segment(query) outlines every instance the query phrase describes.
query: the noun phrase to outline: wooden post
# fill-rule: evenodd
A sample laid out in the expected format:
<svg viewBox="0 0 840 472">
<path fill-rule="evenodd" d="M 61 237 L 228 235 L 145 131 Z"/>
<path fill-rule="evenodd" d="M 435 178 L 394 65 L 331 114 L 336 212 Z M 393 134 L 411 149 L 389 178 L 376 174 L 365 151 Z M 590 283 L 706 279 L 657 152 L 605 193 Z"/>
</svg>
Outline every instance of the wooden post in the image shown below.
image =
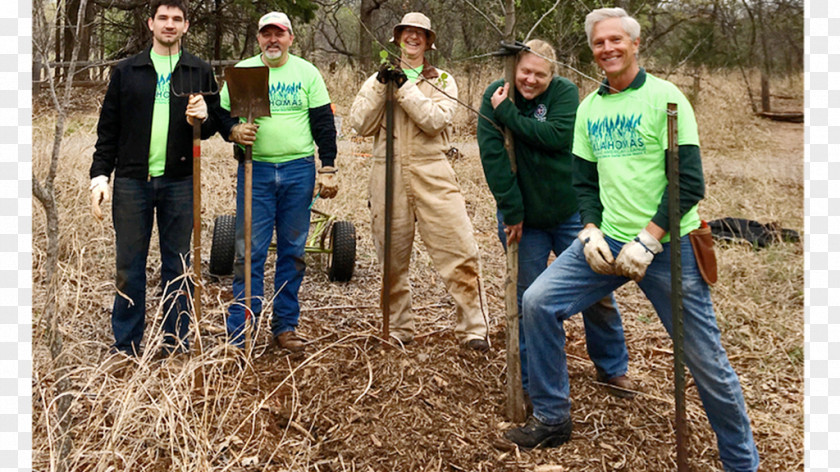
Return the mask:
<svg viewBox="0 0 840 472">
<path fill-rule="evenodd" d="M 679 190 L 678 118 L 678 112 L 676 103 L 668 103 L 668 150 L 667 154 L 668 182 L 668 204 L 671 257 L 671 300 L 673 335 L 676 423 L 677 464 L 679 472 L 687 472 L 687 439 L 685 405 L 684 337 L 682 305 L 681 268 Z"/>
<path fill-rule="evenodd" d="M 245 146 L 244 165 L 244 216 L 244 272 L 245 294 L 245 349 L 246 357 L 250 359 L 252 347 L 252 327 L 251 310 L 252 304 L 251 300 L 252 268 L 252 188 L 253 184 L 252 149 L 252 145 Z M 253 118 L 250 114 L 250 109 L 247 123 L 253 123 Z"/>
<path fill-rule="evenodd" d="M 196 335 L 196 353 L 200 358 L 203 353 L 200 330 L 200 324 L 202 316 L 201 291 L 202 291 L 201 268 L 201 162 L 200 142 L 201 138 L 201 120 L 194 118 L 193 131 L 193 258 L 192 262 L 194 287 L 193 292 L 194 323 Z M 196 386 L 202 389 L 204 385 L 204 366 L 202 361 L 200 372 L 195 378 Z"/>
<path fill-rule="evenodd" d="M 506 415 L 510 421 L 518 423 L 525 421 L 524 399 L 521 376 L 521 367 L 519 345 L 519 313 L 517 299 L 518 259 L 518 241 L 507 245 L 506 260 L 505 295 L 506 321 L 506 347 L 507 387 Z M 505 41 L 511 44 L 515 42 L 515 0 L 507 0 L 505 11 Z M 505 57 L 505 81 L 510 85 L 508 99 L 514 101 L 515 91 L 515 75 L 516 55 L 512 54 Z M 505 128 L 505 145 L 510 161 L 512 171 L 515 175 L 517 170 L 514 146 L 514 139 L 511 130 Z"/>
</svg>

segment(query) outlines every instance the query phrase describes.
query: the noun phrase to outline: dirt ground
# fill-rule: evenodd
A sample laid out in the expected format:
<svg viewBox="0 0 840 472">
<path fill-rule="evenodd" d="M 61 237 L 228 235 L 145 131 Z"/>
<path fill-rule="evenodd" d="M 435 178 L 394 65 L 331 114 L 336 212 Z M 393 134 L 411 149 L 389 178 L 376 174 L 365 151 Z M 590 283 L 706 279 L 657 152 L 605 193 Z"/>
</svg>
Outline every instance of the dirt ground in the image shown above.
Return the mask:
<svg viewBox="0 0 840 472">
<path fill-rule="evenodd" d="M 484 181 L 474 137 L 461 136 L 456 144 L 462 155 L 453 162 L 475 228 L 490 307 L 491 352 L 483 354 L 460 349 L 454 337 L 454 307 L 418 236 L 412 258 L 413 312 L 417 322 L 417 341 L 403 348 L 382 342 L 379 303 L 380 271 L 370 237 L 366 197 L 371 141 L 345 138 L 340 141 L 340 194 L 334 201 L 317 200 L 315 207 L 354 223 L 358 237 L 355 275 L 347 284 L 328 281 L 324 256 L 308 256 L 308 270 L 301 291 L 300 333 L 310 340 L 305 355 L 291 355 L 270 345 L 264 316 L 251 363 L 243 364 L 224 345 L 224 312 L 230 301 L 230 278 L 211 279 L 207 271 L 208 248 L 204 250 L 204 314 L 200 331 L 204 353 L 175 370 L 151 359 L 157 340 L 149 334 L 143 359 L 121 379 L 97 368 L 110 340 L 109 314 L 113 295 L 113 236 L 108 221 L 92 230 L 86 212 L 86 171 L 95 134 L 95 115 L 78 118 L 67 151 L 84 157 L 62 163 L 64 221 L 62 322 L 74 400 L 74 470 L 377 471 L 659 471 L 676 469 L 671 342 L 649 304 L 632 283 L 616 292 L 625 327 L 631 375 L 639 392 L 632 400 L 613 397 L 597 381 L 587 354 L 580 315 L 566 322 L 574 433 L 570 442 L 556 449 L 523 452 L 499 438 L 511 424 L 505 420 L 504 255 L 496 235 L 495 206 Z M 803 470 L 802 244 L 786 243 L 761 250 L 742 244 L 718 245 L 720 280 L 712 291 L 725 348 L 741 380 L 764 471 Z M 700 213 L 705 218 L 746 217 L 802 231 L 802 125 L 747 118 L 735 134 L 719 118 L 711 97 L 706 112 L 698 111 L 708 191 Z M 57 372 L 36 329 L 33 377 L 34 470 L 47 470 L 57 448 L 53 418 Z M 213 216 L 233 212 L 233 164 L 228 145 L 215 138 L 204 145 L 206 170 L 203 240 L 210 246 Z M 689 465 L 693 471 L 720 471 L 715 440 L 689 375 L 688 390 Z M 150 257 L 147 334 L 159 330 L 158 262 Z M 36 297 L 43 292 L 38 265 L 43 259 L 43 217 L 38 209 L 33 226 Z M 269 269 L 266 286 L 270 288 L 273 271 Z"/>
</svg>

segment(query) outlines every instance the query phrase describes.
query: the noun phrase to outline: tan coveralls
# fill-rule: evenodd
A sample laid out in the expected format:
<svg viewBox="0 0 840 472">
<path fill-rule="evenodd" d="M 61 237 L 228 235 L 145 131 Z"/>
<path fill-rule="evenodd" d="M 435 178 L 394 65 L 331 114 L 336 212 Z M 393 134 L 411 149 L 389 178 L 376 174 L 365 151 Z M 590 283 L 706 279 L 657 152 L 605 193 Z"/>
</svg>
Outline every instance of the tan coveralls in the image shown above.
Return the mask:
<svg viewBox="0 0 840 472">
<path fill-rule="evenodd" d="M 415 333 L 409 282 L 409 266 L 414 238 L 416 221 L 420 235 L 456 306 L 456 335 L 463 344 L 476 338 L 487 339 L 488 315 L 480 275 L 479 253 L 472 224 L 466 212 L 465 201 L 445 153 L 449 148 L 447 128 L 454 114 L 456 102 L 433 87 L 429 82 L 453 97 L 457 97 L 457 87 L 451 75 L 437 70 L 425 61 L 423 73 L 416 83 L 409 81 L 396 91 L 394 113 L 394 183 L 394 210 L 392 232 L 392 284 L 390 292 L 391 334 L 401 341 L 410 341 Z M 369 199 L 372 218 L 372 231 L 380 263 L 384 262 L 385 150 L 386 145 L 385 118 L 386 86 L 378 82 L 375 74 L 367 79 L 354 101 L 350 113 L 351 126 L 362 136 L 375 136 L 373 152 L 374 159 L 369 188 Z"/>
</svg>

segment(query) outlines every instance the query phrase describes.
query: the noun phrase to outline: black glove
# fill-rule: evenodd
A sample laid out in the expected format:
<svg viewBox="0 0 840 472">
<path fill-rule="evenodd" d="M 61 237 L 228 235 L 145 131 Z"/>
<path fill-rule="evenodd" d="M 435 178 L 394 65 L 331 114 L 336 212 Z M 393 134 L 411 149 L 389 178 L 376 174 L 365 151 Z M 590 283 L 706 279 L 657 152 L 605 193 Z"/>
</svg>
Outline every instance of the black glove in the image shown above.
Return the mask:
<svg viewBox="0 0 840 472">
<path fill-rule="evenodd" d="M 398 89 L 408 80 L 406 75 L 401 68 L 397 67 L 392 70 L 390 74 L 391 74 L 391 80 L 393 80 Z"/>
<path fill-rule="evenodd" d="M 387 62 L 382 64 L 378 72 L 376 77 L 377 81 L 383 84 L 387 84 L 387 82 L 391 79 L 391 75 L 392 67 Z"/>
</svg>

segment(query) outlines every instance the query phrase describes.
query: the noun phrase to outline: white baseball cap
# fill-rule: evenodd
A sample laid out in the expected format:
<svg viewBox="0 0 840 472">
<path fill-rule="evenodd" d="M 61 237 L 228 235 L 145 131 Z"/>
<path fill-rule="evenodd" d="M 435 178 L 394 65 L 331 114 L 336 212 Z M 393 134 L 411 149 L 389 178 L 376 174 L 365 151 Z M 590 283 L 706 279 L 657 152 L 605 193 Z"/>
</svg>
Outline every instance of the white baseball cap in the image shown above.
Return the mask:
<svg viewBox="0 0 840 472">
<path fill-rule="evenodd" d="M 291 23 L 288 16 L 284 13 L 280 12 L 269 12 L 261 17 L 258 24 L 258 30 L 261 31 L 265 27 L 271 25 L 278 27 L 284 31 L 288 31 L 291 35 L 292 31 Z"/>
</svg>

